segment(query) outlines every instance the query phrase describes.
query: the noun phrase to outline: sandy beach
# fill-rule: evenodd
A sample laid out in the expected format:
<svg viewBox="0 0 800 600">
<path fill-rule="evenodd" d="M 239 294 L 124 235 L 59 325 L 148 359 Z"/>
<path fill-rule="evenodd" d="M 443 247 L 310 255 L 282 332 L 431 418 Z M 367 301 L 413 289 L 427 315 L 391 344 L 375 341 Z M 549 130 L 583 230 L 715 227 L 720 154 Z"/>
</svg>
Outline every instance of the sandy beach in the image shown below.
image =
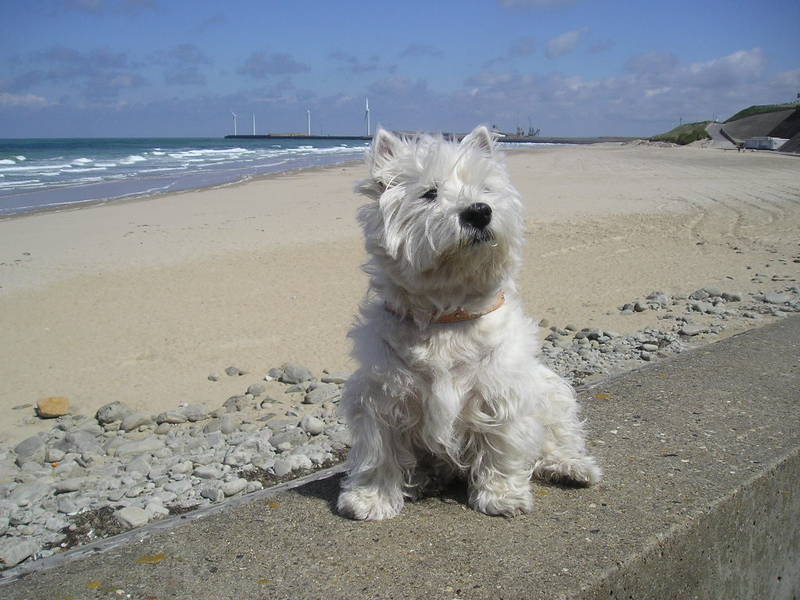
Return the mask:
<svg viewBox="0 0 800 600">
<path fill-rule="evenodd" d="M 242 378 L 224 377 L 224 368 L 233 365 L 249 373 L 253 382 L 286 360 L 304 364 L 314 371 L 346 371 L 352 368 L 346 335 L 367 282 L 359 267 L 365 258 L 355 214 L 363 200 L 352 193 L 353 182 L 366 174 L 362 165 L 345 165 L 270 176 L 239 185 L 0 220 L 0 444 L 20 440 L 54 424 L 34 418 L 33 405 L 42 396 L 67 396 L 75 412 L 88 415 L 114 399 L 151 414 L 191 401 L 217 407 L 231 395 L 243 393 Z M 656 311 L 622 315 L 618 307 L 655 290 L 686 294 L 712 284 L 744 293 L 777 289 L 800 279 L 800 162 L 799 158 L 759 152 L 737 153 L 711 149 L 610 145 L 519 150 L 507 154 L 510 173 L 527 206 L 527 246 L 520 286 L 529 315 L 559 326 L 602 327 L 625 333 L 656 323 Z M 729 327 L 725 335 L 769 321 L 761 318 Z M 209 373 L 223 373 L 218 382 L 208 381 Z"/>
</svg>

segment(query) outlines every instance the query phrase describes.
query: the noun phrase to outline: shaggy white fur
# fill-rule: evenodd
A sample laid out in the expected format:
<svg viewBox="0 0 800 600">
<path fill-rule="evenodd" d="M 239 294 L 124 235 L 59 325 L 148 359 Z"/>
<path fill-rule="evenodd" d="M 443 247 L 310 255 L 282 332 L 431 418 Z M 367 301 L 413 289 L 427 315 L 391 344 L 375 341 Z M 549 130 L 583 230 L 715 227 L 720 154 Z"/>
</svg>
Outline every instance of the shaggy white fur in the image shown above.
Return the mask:
<svg viewBox="0 0 800 600">
<path fill-rule="evenodd" d="M 341 404 L 354 438 L 338 503 L 339 512 L 356 519 L 381 520 L 398 515 L 406 497 L 415 497 L 457 475 L 468 479 L 470 506 L 487 514 L 511 516 L 532 510 L 531 475 L 588 486 L 600 480 L 601 470 L 586 450 L 575 395 L 569 384 L 539 362 L 535 325 L 524 316 L 514 281 L 519 267 L 524 227 L 521 201 L 510 181 L 489 129 L 478 127 L 459 143 L 427 135 L 401 139 L 382 129 L 376 133 L 367 158 L 370 176 L 355 188 L 371 200 L 359 212 L 370 259 L 364 270 L 370 275 L 370 288 L 351 336 L 355 355 L 361 366 L 347 382 Z M 484 316 L 458 322 L 436 323 L 438 318 L 457 310 Z M 505 304 L 488 313 L 504 293 Z"/>
</svg>

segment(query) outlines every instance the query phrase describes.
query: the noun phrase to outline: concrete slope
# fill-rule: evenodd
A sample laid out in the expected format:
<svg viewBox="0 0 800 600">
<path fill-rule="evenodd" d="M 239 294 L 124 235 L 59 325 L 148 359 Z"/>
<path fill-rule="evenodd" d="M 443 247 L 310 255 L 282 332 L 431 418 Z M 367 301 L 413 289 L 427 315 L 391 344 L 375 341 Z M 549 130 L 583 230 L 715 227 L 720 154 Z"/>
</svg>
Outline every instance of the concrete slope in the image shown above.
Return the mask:
<svg viewBox="0 0 800 600">
<path fill-rule="evenodd" d="M 767 136 L 780 125 L 783 121 L 789 117 L 796 111 L 793 107 L 789 109 L 752 115 L 735 121 L 724 123 L 722 127 L 727 135 L 738 141 L 743 141 L 752 137 Z"/>
<path fill-rule="evenodd" d="M 710 147 L 724 149 L 736 149 L 736 145 L 729 140 L 722 132 L 722 124 L 715 122 L 710 122 L 706 128 L 706 132 L 710 135 L 711 139 Z"/>
<path fill-rule="evenodd" d="M 800 154 L 800 133 L 797 133 L 778 150 L 784 152 L 791 153 Z"/>
<path fill-rule="evenodd" d="M 380 598 L 469 599 L 638 598 L 659 599 L 692 598 L 791 598 L 800 592 L 800 405 L 800 317 L 792 317 L 628 374 L 581 393 L 591 448 L 607 471 L 603 484 L 592 489 L 573 489 L 535 483 L 536 512 L 511 520 L 484 516 L 467 509 L 463 487 L 446 495 L 407 505 L 401 516 L 387 522 L 363 523 L 345 520 L 334 514 L 338 475 L 161 531 L 137 533 L 144 540 L 28 575 L 0 587 L 4 600 L 40 598 L 314 598 L 337 599 Z"/>
</svg>

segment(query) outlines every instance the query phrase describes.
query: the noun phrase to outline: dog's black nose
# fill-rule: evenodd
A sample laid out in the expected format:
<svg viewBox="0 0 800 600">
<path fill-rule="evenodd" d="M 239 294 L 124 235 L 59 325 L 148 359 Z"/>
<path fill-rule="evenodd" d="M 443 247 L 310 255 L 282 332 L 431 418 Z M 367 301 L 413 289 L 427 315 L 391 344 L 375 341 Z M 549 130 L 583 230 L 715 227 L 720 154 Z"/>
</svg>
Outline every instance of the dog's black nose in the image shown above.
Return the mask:
<svg viewBox="0 0 800 600">
<path fill-rule="evenodd" d="M 462 225 L 469 225 L 479 230 L 484 229 L 491 221 L 492 210 L 490 206 L 484 203 L 478 202 L 469 206 L 459 214 Z"/>
</svg>

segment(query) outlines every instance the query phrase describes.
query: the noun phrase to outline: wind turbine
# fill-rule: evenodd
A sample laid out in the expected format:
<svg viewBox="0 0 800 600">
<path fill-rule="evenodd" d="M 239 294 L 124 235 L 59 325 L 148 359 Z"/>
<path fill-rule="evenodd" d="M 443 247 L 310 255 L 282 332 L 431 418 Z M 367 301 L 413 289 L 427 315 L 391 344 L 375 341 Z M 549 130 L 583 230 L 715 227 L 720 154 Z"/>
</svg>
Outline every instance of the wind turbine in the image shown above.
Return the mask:
<svg viewBox="0 0 800 600">
<path fill-rule="evenodd" d="M 310 109 L 307 109 L 307 134 L 310 138 L 311 134 L 311 113 Z"/>
<path fill-rule="evenodd" d="M 231 111 L 232 117 L 233 115 L 234 127 L 234 135 L 237 135 L 237 119 L 238 115 L 235 112 Z"/>
<path fill-rule="evenodd" d="M 252 113 L 252 122 L 253 136 L 257 135 L 256 134 L 256 128 L 255 117 L 255 113 Z"/>
<path fill-rule="evenodd" d="M 371 133 L 370 122 L 370 110 L 369 105 L 368 98 L 369 97 L 365 98 L 365 117 L 367 128 L 367 137 L 370 137 Z"/>
</svg>

